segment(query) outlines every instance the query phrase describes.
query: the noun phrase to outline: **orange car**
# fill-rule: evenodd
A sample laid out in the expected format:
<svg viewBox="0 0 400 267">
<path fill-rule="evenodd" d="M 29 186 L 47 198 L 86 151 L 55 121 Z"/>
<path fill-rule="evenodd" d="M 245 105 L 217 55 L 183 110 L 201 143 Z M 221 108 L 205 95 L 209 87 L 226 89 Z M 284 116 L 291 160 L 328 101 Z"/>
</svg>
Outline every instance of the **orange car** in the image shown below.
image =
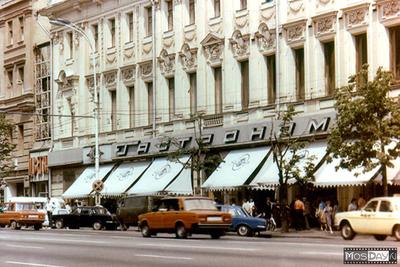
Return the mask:
<svg viewBox="0 0 400 267">
<path fill-rule="evenodd" d="M 36 231 L 42 228 L 42 224 L 45 220 L 45 212 L 39 212 L 36 208 L 35 203 L 24 203 L 10 202 L 5 204 L 4 208 L 0 210 L 0 226 L 3 227 L 9 225 L 11 229 L 19 230 L 22 226 L 33 226 Z"/>
<path fill-rule="evenodd" d="M 177 238 L 185 238 L 193 233 L 200 234 L 210 234 L 213 239 L 217 239 L 224 234 L 229 228 L 232 221 L 232 216 L 228 213 L 218 211 L 214 203 L 211 199 L 203 197 L 169 197 L 161 200 L 155 211 L 139 215 L 139 226 L 144 237 L 149 237 L 158 233 L 175 233 Z"/>
</svg>

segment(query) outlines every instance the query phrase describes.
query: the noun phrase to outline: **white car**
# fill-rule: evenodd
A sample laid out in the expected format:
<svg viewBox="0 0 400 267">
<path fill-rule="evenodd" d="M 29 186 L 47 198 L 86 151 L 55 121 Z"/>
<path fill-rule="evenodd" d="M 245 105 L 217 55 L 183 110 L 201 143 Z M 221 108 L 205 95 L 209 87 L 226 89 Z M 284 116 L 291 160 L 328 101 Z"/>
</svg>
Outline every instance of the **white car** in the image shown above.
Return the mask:
<svg viewBox="0 0 400 267">
<path fill-rule="evenodd" d="M 396 196 L 394 197 L 379 197 L 371 199 L 361 210 L 337 213 L 335 217 L 335 226 L 340 229 L 342 237 L 346 240 L 352 240 L 356 234 L 362 234 L 373 235 L 377 240 L 381 241 L 385 240 L 387 236 L 394 236 L 398 242 L 400 239 L 400 197 Z"/>
</svg>

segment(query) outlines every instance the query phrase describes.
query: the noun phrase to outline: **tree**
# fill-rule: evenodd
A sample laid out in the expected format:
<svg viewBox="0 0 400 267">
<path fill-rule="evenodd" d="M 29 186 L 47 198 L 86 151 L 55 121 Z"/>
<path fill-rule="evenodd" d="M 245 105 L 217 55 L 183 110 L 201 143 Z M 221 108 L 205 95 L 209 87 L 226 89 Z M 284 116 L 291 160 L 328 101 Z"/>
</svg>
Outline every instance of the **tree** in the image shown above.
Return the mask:
<svg viewBox="0 0 400 267">
<path fill-rule="evenodd" d="M 292 181 L 301 185 L 305 185 L 314 178 L 315 163 L 316 155 L 307 155 L 307 153 L 302 153 L 309 143 L 299 137 L 295 137 L 292 132 L 293 119 L 296 113 L 293 105 L 289 105 L 286 110 L 278 114 L 279 127 L 277 132 L 273 127 L 271 127 L 270 138 L 273 160 L 278 170 L 279 184 L 278 199 L 281 205 L 282 218 L 282 231 L 288 231 L 288 218 L 285 212 L 285 207 L 287 203 L 288 183 Z"/>
<path fill-rule="evenodd" d="M 202 123 L 203 117 L 201 114 L 191 115 L 191 117 L 194 127 L 193 126 L 194 146 L 190 147 L 181 147 L 179 140 L 173 137 L 164 137 L 163 143 L 168 143 L 176 149 L 168 155 L 169 159 L 174 162 L 178 162 L 185 166 L 185 168 L 191 168 L 191 175 L 193 179 L 194 190 L 194 194 L 202 194 L 201 187 L 201 183 L 202 171 L 207 174 L 211 172 L 223 161 L 218 153 L 215 153 L 210 150 L 209 144 L 204 141 L 202 130 Z M 189 162 L 181 162 L 180 159 L 183 155 L 189 155 L 190 157 Z"/>
<path fill-rule="evenodd" d="M 400 146 L 398 140 L 400 133 L 400 120 L 399 103 L 397 99 L 390 96 L 392 76 L 389 72 L 385 71 L 380 67 L 377 71 L 375 78 L 371 81 L 368 81 L 368 65 L 364 65 L 360 72 L 355 75 L 349 77 L 348 85 L 335 90 L 335 98 L 336 102 L 335 107 L 337 114 L 337 120 L 336 124 L 332 130 L 328 142 L 328 152 L 332 153 L 332 156 L 340 159 L 338 168 L 344 168 L 351 170 L 362 167 L 364 173 L 370 171 L 379 166 L 382 174 L 382 178 L 383 192 L 385 196 L 388 194 L 387 181 L 387 167 L 393 167 L 392 161 L 398 157 L 400 153 Z"/>
<path fill-rule="evenodd" d="M 11 153 L 15 147 L 15 146 L 12 142 L 12 132 L 14 125 L 6 119 L 5 115 L 4 113 L 0 113 L 0 178 L 4 177 L 11 168 L 10 164 L 11 158 Z M 3 184 L 0 180 L 0 186 Z"/>
</svg>

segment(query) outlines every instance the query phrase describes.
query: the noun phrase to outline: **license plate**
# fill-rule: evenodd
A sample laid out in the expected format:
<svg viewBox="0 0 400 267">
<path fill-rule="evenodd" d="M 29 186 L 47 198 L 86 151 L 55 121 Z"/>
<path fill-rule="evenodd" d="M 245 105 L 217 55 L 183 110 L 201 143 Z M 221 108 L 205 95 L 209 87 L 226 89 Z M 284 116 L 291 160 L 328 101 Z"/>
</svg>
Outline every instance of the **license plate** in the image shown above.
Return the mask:
<svg viewBox="0 0 400 267">
<path fill-rule="evenodd" d="M 29 215 L 28 218 L 37 219 L 38 219 L 38 215 Z"/>
<path fill-rule="evenodd" d="M 222 218 L 219 216 L 210 216 L 212 217 L 208 217 L 207 220 L 208 221 L 213 222 L 218 221 L 222 221 Z"/>
</svg>

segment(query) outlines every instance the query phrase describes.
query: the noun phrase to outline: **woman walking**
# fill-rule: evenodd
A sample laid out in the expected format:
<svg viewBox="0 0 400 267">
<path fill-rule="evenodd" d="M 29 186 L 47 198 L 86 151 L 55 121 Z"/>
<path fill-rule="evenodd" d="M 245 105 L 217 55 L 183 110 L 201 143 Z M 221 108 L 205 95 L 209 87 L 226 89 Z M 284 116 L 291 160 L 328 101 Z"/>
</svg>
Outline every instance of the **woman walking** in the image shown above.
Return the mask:
<svg viewBox="0 0 400 267">
<path fill-rule="evenodd" d="M 324 213 L 326 217 L 326 223 L 329 230 L 332 235 L 333 233 L 332 229 L 333 221 L 333 208 L 331 203 L 332 202 L 328 200 L 326 203 L 326 206 L 324 210 Z"/>
</svg>

